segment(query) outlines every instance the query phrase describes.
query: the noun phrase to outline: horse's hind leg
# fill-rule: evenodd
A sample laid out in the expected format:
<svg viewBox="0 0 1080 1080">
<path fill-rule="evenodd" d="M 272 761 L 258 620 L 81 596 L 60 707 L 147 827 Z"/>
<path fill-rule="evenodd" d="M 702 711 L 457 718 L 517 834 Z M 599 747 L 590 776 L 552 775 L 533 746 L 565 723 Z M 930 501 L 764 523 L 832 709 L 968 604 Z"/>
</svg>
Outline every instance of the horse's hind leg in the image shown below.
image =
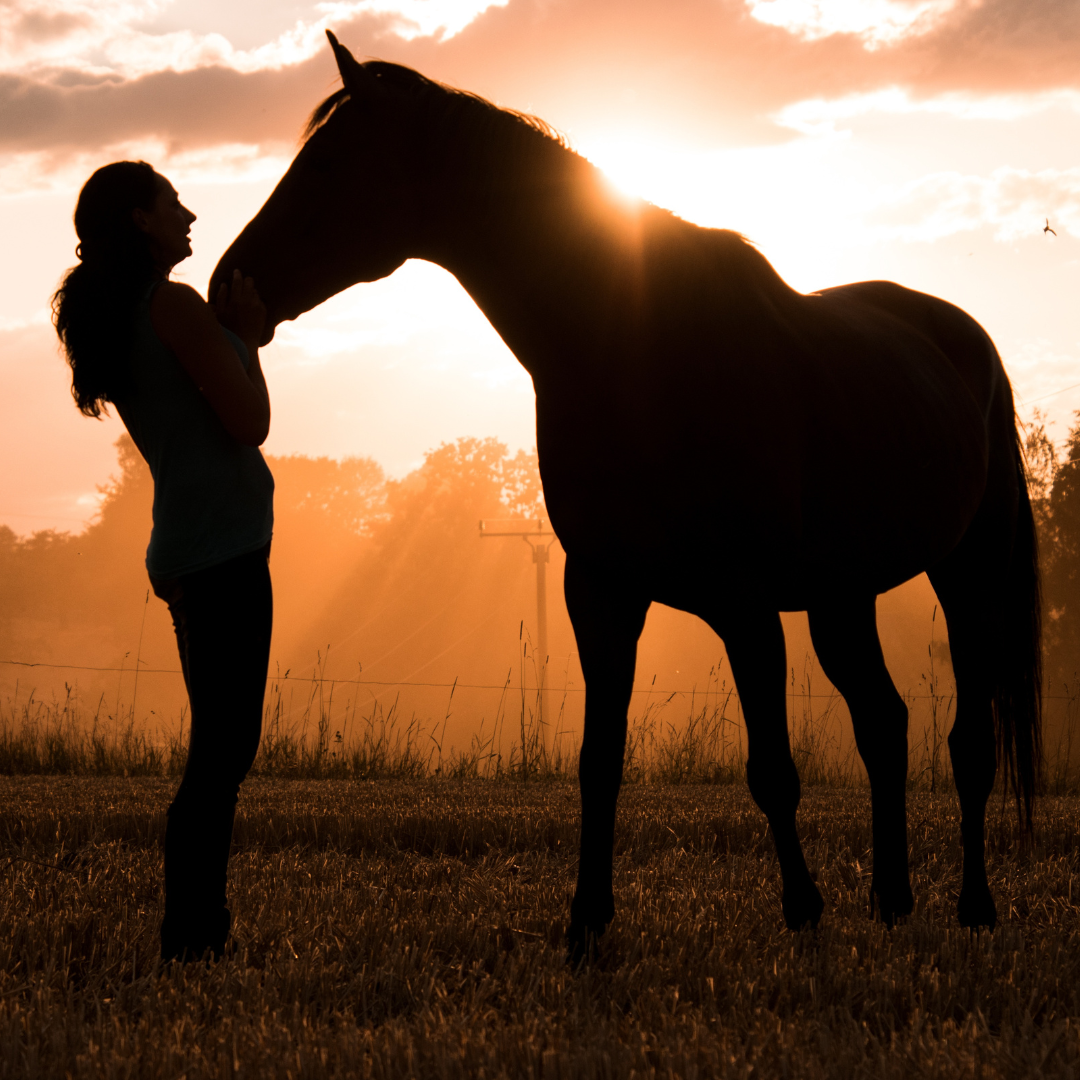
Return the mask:
<svg viewBox="0 0 1080 1080">
<path fill-rule="evenodd" d="M 568 557 L 565 572 L 565 592 L 586 685 L 584 732 L 579 764 L 581 799 L 581 838 L 577 887 L 571 907 L 571 921 L 567 934 L 571 961 L 576 962 L 587 956 L 591 941 L 602 934 L 614 916 L 612 877 L 615 816 L 623 769 L 628 709 L 631 697 L 636 660 L 636 649 L 650 601 L 632 594 L 625 577 Z"/>
<path fill-rule="evenodd" d="M 724 640 L 745 719 L 748 739 L 747 780 L 752 797 L 767 817 L 773 835 L 783 882 L 782 908 L 787 927 L 794 930 L 818 924 L 825 903 L 808 871 L 797 833 L 796 813 L 800 798 L 799 776 L 791 755 L 786 712 L 787 663 L 783 629 L 777 612 L 729 618 L 724 625 L 708 620 Z"/>
<path fill-rule="evenodd" d="M 948 738 L 955 783 L 960 802 L 963 855 L 963 877 L 957 912 L 960 924 L 967 927 L 995 927 L 997 916 L 985 866 L 984 839 L 985 813 L 996 775 L 997 751 L 993 714 L 993 683 L 990 668 L 995 651 L 994 630 L 996 623 L 988 602 L 988 579 L 966 572 L 963 546 L 929 575 L 945 614 L 957 692 L 957 716 Z"/>
<path fill-rule="evenodd" d="M 871 594 L 855 600 L 831 600 L 808 611 L 812 642 L 824 672 L 846 701 L 851 714 L 857 747 L 866 767 L 871 787 L 873 854 L 872 902 L 876 899 L 882 919 L 891 926 L 897 917 L 909 914 L 913 907 L 908 864 L 906 812 L 907 741 L 908 710 L 892 681 L 884 661 L 876 626 L 875 597 Z"/>
</svg>

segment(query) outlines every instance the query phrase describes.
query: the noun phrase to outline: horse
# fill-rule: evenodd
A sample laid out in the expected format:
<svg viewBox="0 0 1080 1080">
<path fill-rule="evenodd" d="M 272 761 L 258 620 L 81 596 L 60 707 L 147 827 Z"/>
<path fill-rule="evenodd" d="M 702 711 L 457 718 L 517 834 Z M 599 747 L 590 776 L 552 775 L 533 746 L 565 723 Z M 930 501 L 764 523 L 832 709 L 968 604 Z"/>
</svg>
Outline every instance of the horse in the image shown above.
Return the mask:
<svg viewBox="0 0 1080 1080">
<path fill-rule="evenodd" d="M 806 611 L 819 665 L 847 703 L 871 790 L 873 857 L 870 910 L 889 925 L 912 912 L 906 817 L 908 711 L 886 668 L 876 626 L 876 596 L 926 571 L 945 615 L 957 690 L 957 713 L 948 740 L 962 815 L 963 877 L 956 911 L 961 926 L 994 928 L 997 916 L 984 859 L 985 811 L 999 765 L 1004 763 L 1024 825 L 1029 830 L 1041 759 L 1039 572 L 1035 532 L 1010 385 L 991 339 L 972 317 L 946 301 L 884 281 L 859 282 L 804 295 L 789 287 L 755 246 L 736 232 L 699 227 L 651 204 L 622 197 L 545 123 L 385 61 L 359 62 L 328 32 L 343 85 L 315 108 L 295 159 L 262 208 L 226 251 L 211 278 L 210 296 L 234 267 L 254 277 L 268 311 L 265 335 L 351 285 L 388 276 L 410 257 L 435 262 L 457 278 L 531 376 L 535 390 L 539 465 L 550 522 L 566 553 L 564 588 L 587 689 L 580 756 L 580 856 L 567 936 L 571 958 L 586 957 L 615 916 L 611 866 L 637 643 L 652 601 L 700 616 L 723 640 L 746 720 L 748 787 L 771 827 L 781 874 L 783 919 L 792 930 L 817 925 L 825 904 L 805 861 L 795 822 L 801 785 L 790 747 L 786 715 L 786 652 L 780 612 Z M 614 540 L 608 525 L 646 500 L 650 513 Z"/>
</svg>

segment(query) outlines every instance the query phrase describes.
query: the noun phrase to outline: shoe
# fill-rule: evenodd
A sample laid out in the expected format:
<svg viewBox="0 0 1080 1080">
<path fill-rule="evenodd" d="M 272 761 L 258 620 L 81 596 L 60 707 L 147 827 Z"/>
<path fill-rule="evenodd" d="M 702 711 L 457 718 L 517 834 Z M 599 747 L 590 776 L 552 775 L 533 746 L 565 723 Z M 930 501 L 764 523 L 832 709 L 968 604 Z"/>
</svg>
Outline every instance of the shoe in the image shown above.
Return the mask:
<svg viewBox="0 0 1080 1080">
<path fill-rule="evenodd" d="M 231 926 L 231 912 L 226 907 L 194 917 L 178 918 L 167 912 L 161 927 L 161 958 L 163 963 L 174 961 L 185 963 L 202 960 L 209 962 L 220 959 L 226 955 L 229 933 Z"/>
</svg>

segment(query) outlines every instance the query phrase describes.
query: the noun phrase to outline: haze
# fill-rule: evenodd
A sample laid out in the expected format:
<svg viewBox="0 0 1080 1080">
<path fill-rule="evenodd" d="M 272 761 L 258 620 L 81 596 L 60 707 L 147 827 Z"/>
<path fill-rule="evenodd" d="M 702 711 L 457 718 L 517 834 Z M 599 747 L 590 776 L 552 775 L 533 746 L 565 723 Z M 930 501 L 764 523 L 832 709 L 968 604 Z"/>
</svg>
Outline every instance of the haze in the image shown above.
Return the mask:
<svg viewBox="0 0 1080 1080">
<path fill-rule="evenodd" d="M 193 230 L 194 254 L 177 275 L 202 290 L 221 251 L 262 203 L 291 158 L 306 114 L 338 83 L 323 29 L 329 25 L 355 54 L 406 63 L 435 78 L 545 118 L 620 186 L 701 224 L 735 228 L 750 237 L 792 285 L 802 290 L 883 277 L 945 297 L 974 314 L 994 337 L 1013 382 L 1022 419 L 1044 409 L 1052 438 L 1063 439 L 1080 400 L 1080 329 L 1075 300 L 1080 282 L 1080 64 L 1080 7 L 1043 0 L 620 0 L 506 0 L 380 0 L 331 4 L 146 0 L 16 0 L 0 8 L 0 369 L 5 393 L 0 439 L 0 521 L 22 536 L 41 529 L 80 530 L 97 512 L 101 487 L 116 470 L 117 419 L 95 424 L 75 412 L 48 315 L 48 297 L 75 256 L 71 214 L 78 188 L 95 167 L 118 158 L 144 157 L 170 178 L 199 218 Z M 409 263 L 388 281 L 351 290 L 281 329 L 263 357 L 274 405 L 269 454 L 371 458 L 398 479 L 423 465 L 426 451 L 462 436 L 497 437 L 513 451 L 535 444 L 530 380 L 452 277 L 430 264 Z M 928 622 L 933 597 L 919 585 L 919 623 Z M 529 566 L 518 585 L 529 599 Z"/>
<path fill-rule="evenodd" d="M 259 206 L 291 157 L 303 119 L 337 79 L 322 29 L 330 24 L 356 55 L 390 59 L 547 119 L 623 186 L 698 223 L 736 228 L 752 238 L 792 284 L 806 290 L 857 279 L 888 278 L 944 296 L 969 310 L 994 335 L 1025 411 L 1040 403 L 1055 421 L 1058 438 L 1079 401 L 1080 335 L 1073 300 L 1080 282 L 1080 171 L 1074 151 L 1080 135 L 1080 12 L 1071 5 L 1024 1 L 691 0 L 656 2 L 417 0 L 316 4 L 19 0 L 0 10 L 0 229 L 7 257 L 0 264 L 0 353 L 7 410 L 1 434 L 0 519 L 20 532 L 87 521 L 112 464 L 119 424 L 82 421 L 71 407 L 47 318 L 48 296 L 74 255 L 70 214 L 79 185 L 94 167 L 116 158 L 142 156 L 168 175 L 197 214 L 193 258 L 181 267 L 183 277 L 202 290 L 217 256 Z M 420 464 L 424 451 L 458 435 L 497 435 L 514 448 L 533 445 L 529 380 L 456 283 L 433 266 L 410 265 L 382 285 L 357 288 L 283 329 L 265 358 L 276 405 L 269 452 L 373 456 L 394 476 Z"/>
</svg>

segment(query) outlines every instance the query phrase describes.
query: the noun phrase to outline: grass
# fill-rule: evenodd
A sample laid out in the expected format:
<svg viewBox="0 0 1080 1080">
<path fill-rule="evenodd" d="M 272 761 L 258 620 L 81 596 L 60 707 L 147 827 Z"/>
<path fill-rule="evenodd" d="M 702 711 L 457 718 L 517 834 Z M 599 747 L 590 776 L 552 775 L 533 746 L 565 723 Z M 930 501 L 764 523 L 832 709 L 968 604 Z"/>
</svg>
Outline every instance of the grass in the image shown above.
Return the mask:
<svg viewBox="0 0 1080 1080">
<path fill-rule="evenodd" d="M 868 918 L 869 800 L 866 790 L 810 788 L 799 813 L 808 859 L 829 905 L 819 931 L 793 935 L 782 929 L 776 865 L 762 817 L 739 785 L 635 784 L 623 790 L 617 838 L 615 889 L 619 912 L 595 965 L 574 975 L 565 965 L 560 942 L 576 865 L 577 797 L 572 783 L 434 779 L 373 781 L 250 779 L 243 787 L 229 884 L 238 953 L 215 966 L 163 970 L 156 960 L 164 812 L 174 784 L 166 778 L 0 777 L 0 834 L 3 838 L 0 957 L 0 1076 L 71 1077 L 610 1077 L 1067 1077 L 1080 1072 L 1080 859 L 1076 847 L 1080 800 L 1045 799 L 1036 843 L 1019 850 L 1011 821 L 994 819 L 988 840 L 991 881 L 1003 920 L 995 934 L 961 932 L 953 916 L 960 863 L 956 801 L 924 792 L 910 796 L 916 912 L 891 933 Z"/>
<path fill-rule="evenodd" d="M 577 776 L 576 734 L 563 728 L 565 700 L 550 722 L 542 716 L 540 694 L 513 689 L 508 676 L 490 729 L 482 720 L 469 745 L 458 750 L 445 746 L 446 723 L 454 702 L 451 688 L 444 717 L 401 716 L 396 699 L 385 706 L 377 700 L 364 713 L 354 701 L 334 702 L 334 686 L 317 668 L 309 680 L 275 678 L 269 682 L 262 738 L 252 775 L 297 779 L 419 779 L 425 777 L 550 780 Z M 70 686 L 63 700 L 40 700 L 33 695 L 0 701 L 0 775 L 181 776 L 187 759 L 186 718 L 154 728 L 135 722 L 134 706 L 117 702 L 110 712 L 103 697 L 89 710 Z M 684 715 L 677 715 L 676 695 L 635 697 L 625 750 L 624 775 L 627 783 L 718 784 L 745 782 L 745 732 L 737 694 L 714 667 L 703 692 L 694 694 Z M 815 694 L 816 670 L 808 657 L 800 677 L 791 672 L 789 729 L 793 755 L 804 786 L 861 787 L 867 782 L 848 721 L 839 717 L 840 697 Z M 910 700 L 909 790 L 940 794 L 953 788 L 945 737 L 954 715 L 954 696 L 944 688 L 931 651 L 921 696 Z M 1046 739 L 1045 790 L 1048 794 L 1080 794 L 1080 772 L 1072 758 L 1080 755 L 1080 693 L 1050 701 L 1056 711 Z"/>
<path fill-rule="evenodd" d="M 593 966 L 574 974 L 565 965 L 562 938 L 576 867 L 578 812 L 575 759 L 545 730 L 538 705 L 507 687 L 492 729 L 461 752 L 444 753 L 439 723 L 399 717 L 396 707 L 340 708 L 322 679 L 290 686 L 304 695 L 301 709 L 273 682 L 256 771 L 241 790 L 230 881 L 236 953 L 216 965 L 164 970 L 157 961 L 165 811 L 187 756 L 183 728 L 153 732 L 137 727 L 132 709 L 84 713 L 78 699 L 0 705 L 0 918 L 9 931 L 0 937 L 0 1077 L 474 1077 L 1074 1077 L 1080 1073 L 1080 802 L 1069 770 L 1075 703 L 1051 753 L 1051 794 L 1040 801 L 1035 838 L 1021 844 L 1008 805 L 990 815 L 987 858 L 1001 921 L 994 934 L 962 932 L 954 920 L 960 869 L 958 810 L 941 743 L 953 708 L 931 669 L 931 724 L 911 744 L 909 813 L 916 912 L 892 932 L 869 919 L 870 813 L 857 755 L 836 714 L 838 699 L 815 697 L 810 666 L 792 683 L 790 731 L 805 790 L 799 818 L 807 859 L 829 906 L 819 931 L 792 935 L 782 928 L 777 865 L 764 820 L 747 793 L 739 701 L 717 672 L 680 717 L 674 700 L 646 697 L 631 720 L 614 864 L 618 915 Z"/>
<path fill-rule="evenodd" d="M 468 747 L 453 750 L 443 745 L 455 690 L 451 688 L 444 718 L 402 717 L 397 701 L 372 703 L 365 714 L 354 701 L 334 703 L 334 683 L 324 679 L 319 665 L 310 680 L 275 678 L 269 681 L 261 743 L 252 774 L 297 779 L 415 779 L 427 776 L 531 780 L 577 776 L 576 736 L 563 728 L 565 699 L 550 721 L 542 715 L 540 693 L 512 688 L 508 677 L 488 731 L 482 720 Z M 186 718 L 154 728 L 135 722 L 134 706 L 117 702 L 110 712 L 103 696 L 90 710 L 69 686 L 63 700 L 38 700 L 34 694 L 0 702 L 0 775 L 180 776 L 187 760 Z M 742 782 L 745 778 L 745 736 L 738 697 L 714 667 L 702 693 L 693 693 L 685 716 L 673 715 L 677 697 L 644 696 L 630 717 L 624 767 L 626 781 L 672 784 Z M 797 685 L 793 670 L 790 726 L 794 758 L 805 784 L 849 787 L 865 780 L 852 738 L 837 721 L 838 695 L 823 700 L 813 692 L 814 667 L 808 662 Z M 928 747 L 913 739 L 912 766 L 917 786 L 927 774 Z M 945 774 L 938 749 L 932 776 Z"/>
</svg>

